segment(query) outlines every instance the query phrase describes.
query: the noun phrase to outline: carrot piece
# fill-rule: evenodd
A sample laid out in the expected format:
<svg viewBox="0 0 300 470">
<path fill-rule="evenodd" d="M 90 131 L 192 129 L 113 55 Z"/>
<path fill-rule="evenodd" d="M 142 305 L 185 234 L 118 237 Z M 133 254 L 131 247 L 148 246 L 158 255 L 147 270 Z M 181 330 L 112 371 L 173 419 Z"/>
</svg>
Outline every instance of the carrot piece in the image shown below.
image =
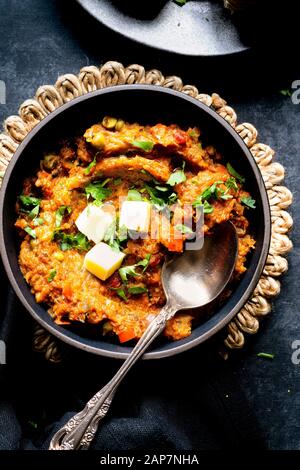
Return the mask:
<svg viewBox="0 0 300 470">
<path fill-rule="evenodd" d="M 118 334 L 119 339 L 120 343 L 122 343 L 127 342 L 136 337 L 135 332 L 132 328 L 130 328 Z"/>
<path fill-rule="evenodd" d="M 63 292 L 62 290 L 63 295 L 67 298 L 66 299 L 71 301 L 73 296 L 73 293 L 72 288 L 70 284 L 71 283 L 66 283 L 63 288 Z"/>
</svg>

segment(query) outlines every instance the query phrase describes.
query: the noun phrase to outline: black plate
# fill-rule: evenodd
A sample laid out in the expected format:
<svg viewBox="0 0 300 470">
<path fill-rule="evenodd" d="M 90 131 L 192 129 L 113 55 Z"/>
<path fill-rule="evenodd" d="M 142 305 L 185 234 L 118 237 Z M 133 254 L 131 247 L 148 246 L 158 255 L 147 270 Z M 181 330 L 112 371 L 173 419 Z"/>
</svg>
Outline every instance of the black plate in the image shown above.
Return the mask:
<svg viewBox="0 0 300 470">
<path fill-rule="evenodd" d="M 128 0 L 77 0 L 81 5 L 85 9 L 99 21 L 111 29 L 125 36 L 142 44 L 170 52 L 191 56 L 218 56 L 241 52 L 250 48 L 245 39 L 239 33 L 245 30 L 244 17 L 233 15 L 224 8 L 222 0 L 192 1 L 181 7 L 170 0 L 139 1 Z"/>
<path fill-rule="evenodd" d="M 2 184 L 0 199 L 0 247 L 5 269 L 16 293 L 33 318 L 53 334 L 69 344 L 96 354 L 118 358 L 125 358 L 132 349 L 128 346 L 110 343 L 102 338 L 79 330 L 69 329 L 54 324 L 45 308 L 37 303 L 21 273 L 18 263 L 19 242 L 14 225 L 16 219 L 15 204 L 25 176 L 30 175 L 38 167 L 42 153 L 51 148 L 53 143 L 62 137 L 82 131 L 106 114 L 117 115 L 129 120 L 148 124 L 152 122 L 176 123 L 185 126 L 199 126 L 204 134 L 222 153 L 225 159 L 231 162 L 238 172 L 247 176 L 245 188 L 250 190 L 257 203 L 257 209 L 248 213 L 252 215 L 251 226 L 256 242 L 256 248 L 249 258 L 248 269 L 230 297 L 212 316 L 193 329 L 192 334 L 187 338 L 174 342 L 164 340 L 153 345 L 152 350 L 143 357 L 150 358 L 159 358 L 176 354 L 203 342 L 225 326 L 246 302 L 254 289 L 262 272 L 268 252 L 270 237 L 270 215 L 268 199 L 261 174 L 250 152 L 240 137 L 225 120 L 204 104 L 182 93 L 160 87 L 141 85 L 126 85 L 102 89 L 82 96 L 64 105 L 52 113 L 33 129 L 18 148 L 9 165 Z"/>
</svg>

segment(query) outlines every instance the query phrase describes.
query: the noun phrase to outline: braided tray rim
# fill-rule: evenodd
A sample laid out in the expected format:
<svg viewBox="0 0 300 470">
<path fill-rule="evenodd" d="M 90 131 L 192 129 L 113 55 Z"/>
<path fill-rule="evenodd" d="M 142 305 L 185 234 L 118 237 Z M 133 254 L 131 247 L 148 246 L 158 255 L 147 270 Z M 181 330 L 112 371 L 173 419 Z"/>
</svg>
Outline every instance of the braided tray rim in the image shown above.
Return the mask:
<svg viewBox="0 0 300 470">
<path fill-rule="evenodd" d="M 83 67 L 77 76 L 73 74 L 65 74 L 59 77 L 54 85 L 43 85 L 38 88 L 34 98 L 26 100 L 20 107 L 18 115 L 9 116 L 4 122 L 4 128 L 0 136 L 0 183 L 10 160 L 19 145 L 30 131 L 47 115 L 63 104 L 83 94 L 110 86 L 140 83 L 161 86 L 179 91 L 195 98 L 210 107 L 228 122 L 242 138 L 256 160 L 264 180 L 270 204 L 272 228 L 271 241 L 267 260 L 261 277 L 251 297 L 235 317 L 227 326 L 223 357 L 227 357 L 227 350 L 242 348 L 245 343 L 245 335 L 257 333 L 261 319 L 271 311 L 271 300 L 280 293 L 280 276 L 288 270 L 288 264 L 286 256 L 293 246 L 288 234 L 293 224 L 293 219 L 286 209 L 291 205 L 293 197 L 289 189 L 282 184 L 285 172 L 283 166 L 279 163 L 274 161 L 274 150 L 265 144 L 257 142 L 258 131 L 251 123 L 244 123 L 238 124 L 236 112 L 229 106 L 225 100 L 215 93 L 211 95 L 200 93 L 194 85 L 184 84 L 179 76 L 165 76 L 157 69 L 146 70 L 142 65 L 134 64 L 124 67 L 120 62 L 110 61 L 100 67 L 92 66 Z M 34 330 L 33 341 L 33 349 L 44 354 L 47 360 L 54 362 L 61 362 L 61 354 L 55 338 L 40 326 L 36 325 Z"/>
</svg>

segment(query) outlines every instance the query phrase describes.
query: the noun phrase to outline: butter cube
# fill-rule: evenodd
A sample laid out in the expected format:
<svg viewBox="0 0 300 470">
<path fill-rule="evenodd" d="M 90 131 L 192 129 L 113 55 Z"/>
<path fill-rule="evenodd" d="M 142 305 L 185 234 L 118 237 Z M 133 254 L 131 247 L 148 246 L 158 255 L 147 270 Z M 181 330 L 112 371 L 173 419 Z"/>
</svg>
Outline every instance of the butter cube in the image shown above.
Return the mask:
<svg viewBox="0 0 300 470">
<path fill-rule="evenodd" d="M 124 201 L 121 207 L 120 218 L 120 227 L 124 226 L 129 230 L 140 232 L 148 232 L 150 223 L 151 211 L 151 204 L 145 201 Z"/>
<path fill-rule="evenodd" d="M 86 255 L 84 261 L 84 267 L 91 273 L 103 281 L 107 279 L 120 267 L 125 256 L 125 253 L 114 251 L 108 244 L 101 242 L 94 246 Z"/>
<path fill-rule="evenodd" d="M 89 204 L 78 217 L 75 223 L 79 231 L 86 235 L 88 239 L 93 241 L 96 244 L 103 240 L 104 237 L 107 230 L 111 225 L 114 221 L 114 216 L 111 212 L 103 210 L 103 208 L 92 204 Z"/>
</svg>

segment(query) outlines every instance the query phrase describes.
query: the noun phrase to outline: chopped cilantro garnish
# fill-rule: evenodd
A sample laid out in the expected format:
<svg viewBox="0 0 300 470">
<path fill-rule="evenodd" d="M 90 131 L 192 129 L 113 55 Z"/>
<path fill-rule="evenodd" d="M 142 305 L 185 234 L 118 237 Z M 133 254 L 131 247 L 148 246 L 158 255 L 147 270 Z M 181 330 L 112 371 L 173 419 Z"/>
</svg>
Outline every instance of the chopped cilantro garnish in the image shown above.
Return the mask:
<svg viewBox="0 0 300 470">
<path fill-rule="evenodd" d="M 21 194 L 19 198 L 23 206 L 29 207 L 32 206 L 39 206 L 41 201 L 40 199 L 35 197 L 25 195 Z"/>
<path fill-rule="evenodd" d="M 27 226 L 23 229 L 33 238 L 36 239 L 36 234 L 35 230 L 30 227 L 31 226 Z"/>
<path fill-rule="evenodd" d="M 33 221 L 34 226 L 42 225 L 44 223 L 44 219 L 40 218 L 41 217 L 36 217 Z"/>
<path fill-rule="evenodd" d="M 111 290 L 116 291 L 117 295 L 122 299 L 126 301 L 128 300 L 126 295 L 125 290 L 123 287 L 115 288 L 110 287 Z"/>
<path fill-rule="evenodd" d="M 135 147 L 139 148 L 147 152 L 151 151 L 153 149 L 154 143 L 151 141 L 140 141 L 134 140 L 136 141 L 131 142 L 131 145 Z"/>
<path fill-rule="evenodd" d="M 64 206 L 61 206 L 57 209 L 55 219 L 55 227 L 58 228 L 60 227 L 64 216 L 66 211 L 69 215 L 71 212 L 71 207 L 63 205 Z"/>
<path fill-rule="evenodd" d="M 169 178 L 167 182 L 168 185 L 173 186 L 175 185 L 183 182 L 186 181 L 186 176 L 184 172 L 185 161 L 182 168 L 183 169 L 179 169 L 172 173 Z"/>
<path fill-rule="evenodd" d="M 91 248 L 91 244 L 88 240 L 86 236 L 79 232 L 76 234 L 68 234 L 59 230 L 55 231 L 53 235 L 53 239 L 59 241 L 60 243 L 60 247 L 62 251 L 65 251 L 73 248 L 78 250 L 87 251 Z"/>
<path fill-rule="evenodd" d="M 120 184 L 121 184 L 122 180 L 122 178 L 117 178 L 113 180 L 113 184 L 116 186 Z"/>
<path fill-rule="evenodd" d="M 52 281 L 56 275 L 57 273 L 58 272 L 54 269 L 52 269 L 49 274 L 48 281 L 48 282 L 52 282 Z"/>
<path fill-rule="evenodd" d="M 225 183 L 226 187 L 229 189 L 234 189 L 232 190 L 236 191 L 238 190 L 238 186 L 236 182 L 236 180 L 233 176 L 229 177 Z"/>
<path fill-rule="evenodd" d="M 87 198 L 92 197 L 97 205 L 101 203 L 111 194 L 111 190 L 109 188 L 105 188 L 105 186 L 110 180 L 110 178 L 108 178 L 102 182 L 101 181 L 97 181 L 92 183 L 90 183 L 85 187 L 85 191 L 87 196 Z"/>
<path fill-rule="evenodd" d="M 85 176 L 86 175 L 89 175 L 91 171 L 96 165 L 97 161 L 96 156 L 97 158 L 97 154 L 96 154 L 92 162 L 88 165 L 84 171 Z"/>
<path fill-rule="evenodd" d="M 142 273 L 143 271 L 144 273 L 149 264 L 151 256 L 151 254 L 147 254 L 145 258 L 137 263 L 133 265 L 121 267 L 119 270 L 119 272 L 121 279 L 125 282 L 127 282 L 128 278 L 128 276 L 136 277 L 142 275 L 137 272 L 136 273 L 136 268 L 140 266 L 143 267 Z"/>
<path fill-rule="evenodd" d="M 176 226 L 175 224 L 175 229 L 182 233 L 183 234 L 192 234 L 193 232 L 188 226 L 181 224 L 177 224 Z"/>
<path fill-rule="evenodd" d="M 245 178 L 238 173 L 232 166 L 230 163 L 227 163 L 226 167 L 227 167 L 228 172 L 241 183 L 243 183 L 245 182 Z"/>
<path fill-rule="evenodd" d="M 148 292 L 148 289 L 146 287 L 138 286 L 134 286 L 132 287 L 128 287 L 128 293 L 133 295 L 137 295 L 139 294 Z"/>
<path fill-rule="evenodd" d="M 128 192 L 127 196 L 127 200 L 130 201 L 142 201 L 142 197 L 139 191 L 135 189 L 130 189 Z"/>
<path fill-rule="evenodd" d="M 269 359 L 274 359 L 275 355 L 273 354 L 261 352 L 257 354 L 257 358 L 258 357 Z"/>
<path fill-rule="evenodd" d="M 256 201 L 249 196 L 250 197 L 243 197 L 241 198 L 241 202 L 248 207 L 252 209 L 255 209 L 256 207 Z"/>
</svg>

